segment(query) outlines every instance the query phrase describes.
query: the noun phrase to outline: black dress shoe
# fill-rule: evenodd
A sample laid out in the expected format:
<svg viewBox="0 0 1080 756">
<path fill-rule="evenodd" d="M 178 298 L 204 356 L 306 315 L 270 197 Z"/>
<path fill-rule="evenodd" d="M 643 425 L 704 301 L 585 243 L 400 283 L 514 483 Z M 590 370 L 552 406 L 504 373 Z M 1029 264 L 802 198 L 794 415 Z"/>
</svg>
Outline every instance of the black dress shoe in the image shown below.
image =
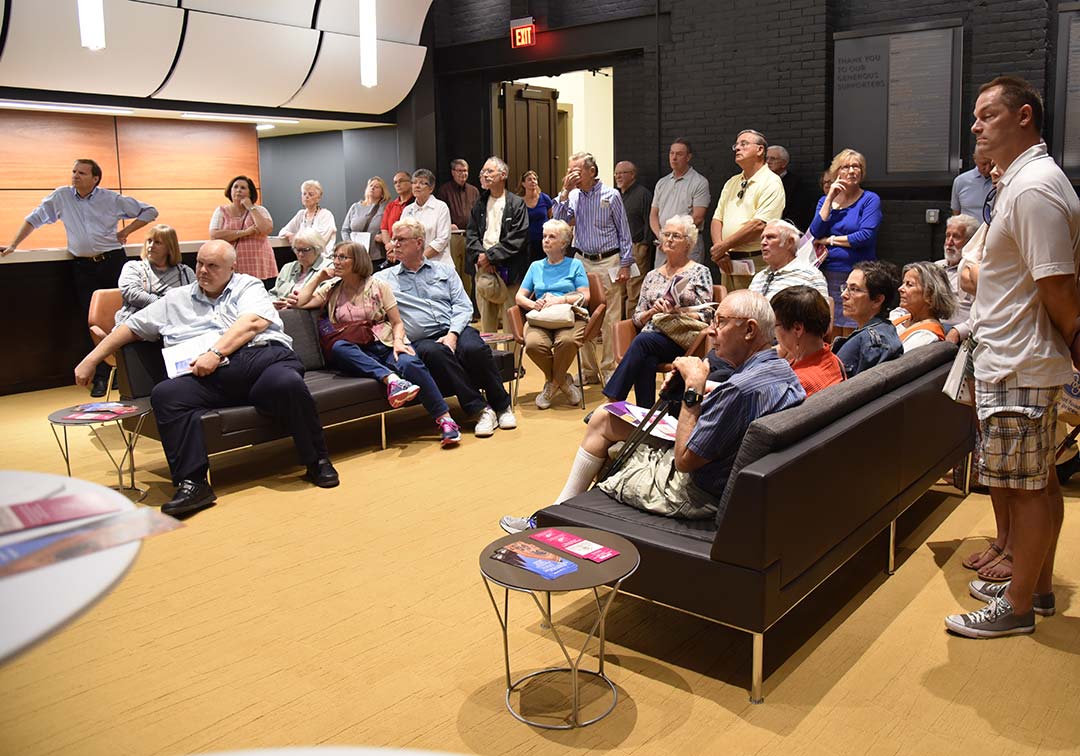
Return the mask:
<svg viewBox="0 0 1080 756">
<path fill-rule="evenodd" d="M 90 395 L 95 398 L 103 397 L 107 395 L 108 389 L 108 378 L 95 376 L 93 380 Z"/>
<path fill-rule="evenodd" d="M 329 459 L 321 459 L 316 462 L 308 465 L 304 478 L 314 483 L 316 486 L 324 488 L 331 488 L 339 485 L 339 476 Z"/>
<path fill-rule="evenodd" d="M 1063 484 L 1067 483 L 1072 476 L 1080 469 L 1080 454 L 1078 454 L 1060 464 L 1056 465 L 1056 470 L 1059 483 Z"/>
<path fill-rule="evenodd" d="M 174 497 L 160 508 L 164 514 L 176 517 L 184 517 L 213 505 L 216 500 L 216 496 L 209 484 L 205 482 L 199 482 L 188 480 L 183 480 L 178 487 Z"/>
</svg>

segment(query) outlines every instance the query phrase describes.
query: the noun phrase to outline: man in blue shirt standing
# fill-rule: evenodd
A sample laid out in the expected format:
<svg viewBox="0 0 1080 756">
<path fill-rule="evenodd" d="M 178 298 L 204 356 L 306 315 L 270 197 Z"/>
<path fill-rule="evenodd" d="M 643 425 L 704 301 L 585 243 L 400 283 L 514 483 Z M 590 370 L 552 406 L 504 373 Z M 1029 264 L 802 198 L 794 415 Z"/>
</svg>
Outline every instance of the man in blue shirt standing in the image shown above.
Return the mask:
<svg viewBox="0 0 1080 756">
<path fill-rule="evenodd" d="M 983 208 L 987 197 L 993 186 L 990 174 L 992 167 L 992 161 L 983 155 L 977 147 L 973 155 L 975 166 L 971 169 L 960 174 L 954 179 L 951 197 L 951 207 L 953 216 L 963 214 L 975 218 L 981 221 L 983 217 Z"/>
<path fill-rule="evenodd" d="M 68 242 L 68 250 L 74 257 L 74 283 L 81 313 L 86 317 L 93 292 L 99 289 L 116 288 L 120 272 L 126 260 L 123 247 L 129 235 L 157 218 L 158 212 L 154 207 L 101 187 L 102 169 L 93 159 L 78 159 L 73 166 L 70 186 L 60 187 L 43 199 L 40 205 L 26 217 L 11 244 L 0 250 L 0 257 L 15 252 L 19 244 L 37 228 L 61 220 L 64 224 Z M 102 363 L 93 379 L 91 395 L 97 397 L 106 395 L 110 367 Z M 116 226 L 121 219 L 134 219 L 118 232 Z"/>
</svg>

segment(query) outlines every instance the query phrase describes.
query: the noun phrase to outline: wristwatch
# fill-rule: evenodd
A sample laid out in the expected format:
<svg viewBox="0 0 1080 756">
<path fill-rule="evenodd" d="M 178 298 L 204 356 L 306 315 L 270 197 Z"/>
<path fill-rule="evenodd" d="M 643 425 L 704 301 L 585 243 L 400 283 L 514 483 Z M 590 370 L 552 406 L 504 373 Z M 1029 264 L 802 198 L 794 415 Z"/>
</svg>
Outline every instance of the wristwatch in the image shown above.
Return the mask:
<svg viewBox="0 0 1080 756">
<path fill-rule="evenodd" d="M 212 347 L 207 350 L 207 352 L 214 354 L 219 358 L 219 362 L 224 362 L 226 359 L 225 355 L 222 352 L 215 348 Z"/>
<path fill-rule="evenodd" d="M 693 388 L 687 388 L 683 395 L 682 402 L 688 407 L 692 407 L 697 405 L 702 401 L 703 395 Z"/>
</svg>

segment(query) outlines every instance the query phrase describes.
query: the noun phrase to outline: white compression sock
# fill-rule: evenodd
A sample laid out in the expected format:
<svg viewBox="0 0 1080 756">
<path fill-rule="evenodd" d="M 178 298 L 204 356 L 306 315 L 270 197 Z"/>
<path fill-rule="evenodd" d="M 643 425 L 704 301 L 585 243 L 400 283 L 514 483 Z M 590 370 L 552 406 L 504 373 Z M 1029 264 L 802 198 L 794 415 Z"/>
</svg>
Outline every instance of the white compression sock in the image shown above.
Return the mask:
<svg viewBox="0 0 1080 756">
<path fill-rule="evenodd" d="M 554 503 L 559 504 L 587 490 L 603 464 L 603 458 L 595 456 L 579 447 L 564 487 Z"/>
</svg>

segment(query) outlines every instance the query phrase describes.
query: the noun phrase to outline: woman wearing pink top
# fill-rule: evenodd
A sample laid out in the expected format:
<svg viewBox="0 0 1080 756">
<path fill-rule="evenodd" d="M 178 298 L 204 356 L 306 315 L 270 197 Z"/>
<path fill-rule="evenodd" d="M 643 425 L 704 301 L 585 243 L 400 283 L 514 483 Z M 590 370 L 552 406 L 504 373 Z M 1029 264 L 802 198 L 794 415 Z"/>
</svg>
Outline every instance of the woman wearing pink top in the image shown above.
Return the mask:
<svg viewBox="0 0 1080 756">
<path fill-rule="evenodd" d="M 231 202 L 215 209 L 209 226 L 210 238 L 228 241 L 235 247 L 237 254 L 236 270 L 256 277 L 271 285 L 275 282 L 278 270 L 273 250 L 267 238 L 273 229 L 273 221 L 267 209 L 254 204 L 259 197 L 253 179 L 242 175 L 231 180 L 224 193 Z"/>
</svg>

